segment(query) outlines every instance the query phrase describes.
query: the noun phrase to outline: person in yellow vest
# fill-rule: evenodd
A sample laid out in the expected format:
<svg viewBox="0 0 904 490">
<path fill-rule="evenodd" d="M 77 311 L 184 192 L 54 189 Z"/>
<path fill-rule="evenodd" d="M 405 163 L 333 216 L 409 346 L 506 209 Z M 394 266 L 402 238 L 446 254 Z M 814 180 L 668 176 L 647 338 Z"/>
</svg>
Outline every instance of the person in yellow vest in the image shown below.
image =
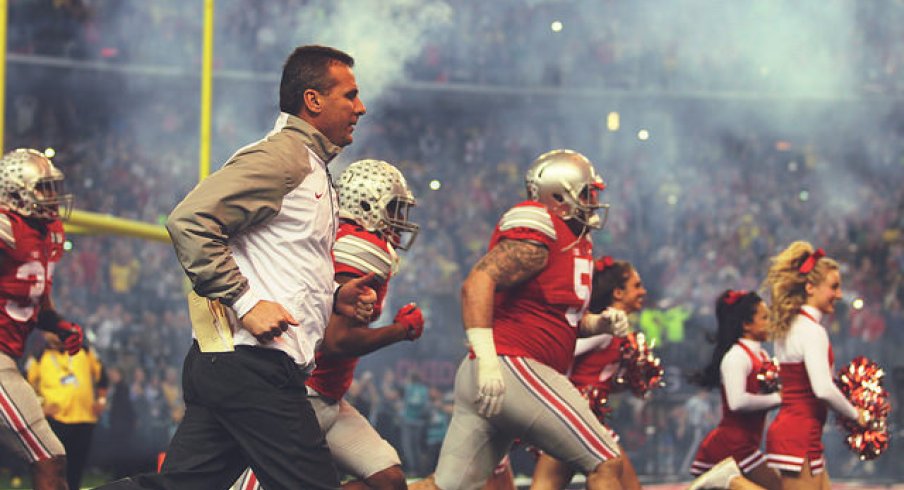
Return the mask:
<svg viewBox="0 0 904 490">
<path fill-rule="evenodd" d="M 128 242 L 117 242 L 112 252 L 112 259 L 108 270 L 108 274 L 110 290 L 116 298 L 126 299 L 138 282 L 141 275 L 141 263 L 135 256 L 133 250 Z"/>
<path fill-rule="evenodd" d="M 53 431 L 65 447 L 67 456 L 67 481 L 70 489 L 79 489 L 87 459 L 93 431 L 99 416 L 106 407 L 107 382 L 102 365 L 93 351 L 84 346 L 75 356 L 69 354 L 58 336 L 51 332 L 42 332 L 47 347 L 37 360 L 31 359 L 27 365 L 27 379 L 40 397 L 45 415 Z"/>
</svg>

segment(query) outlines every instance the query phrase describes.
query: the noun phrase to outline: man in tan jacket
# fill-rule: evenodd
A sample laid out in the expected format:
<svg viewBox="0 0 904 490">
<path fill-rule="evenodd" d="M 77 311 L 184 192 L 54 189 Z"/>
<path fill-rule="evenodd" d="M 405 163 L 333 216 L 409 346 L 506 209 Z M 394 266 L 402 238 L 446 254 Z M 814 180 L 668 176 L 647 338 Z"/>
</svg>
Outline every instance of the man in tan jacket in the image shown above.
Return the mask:
<svg viewBox="0 0 904 490">
<path fill-rule="evenodd" d="M 183 386 L 187 413 L 172 440 L 161 473 L 122 480 L 104 488 L 226 489 L 250 465 L 266 489 L 338 488 L 336 470 L 305 391 L 305 379 L 313 368 L 314 354 L 331 313 L 369 318 L 377 294 L 367 285 L 373 275 L 345 283 L 340 289 L 335 282 L 331 250 L 336 237 L 338 204 L 326 165 L 352 140 L 353 127 L 365 112 L 352 71 L 354 59 L 339 50 L 321 46 L 298 47 L 285 62 L 280 88 L 280 115 L 274 128 L 263 140 L 238 150 L 221 169 L 200 183 L 172 212 L 166 224 L 180 262 L 194 286 L 190 306 L 195 341 L 183 365 Z"/>
</svg>

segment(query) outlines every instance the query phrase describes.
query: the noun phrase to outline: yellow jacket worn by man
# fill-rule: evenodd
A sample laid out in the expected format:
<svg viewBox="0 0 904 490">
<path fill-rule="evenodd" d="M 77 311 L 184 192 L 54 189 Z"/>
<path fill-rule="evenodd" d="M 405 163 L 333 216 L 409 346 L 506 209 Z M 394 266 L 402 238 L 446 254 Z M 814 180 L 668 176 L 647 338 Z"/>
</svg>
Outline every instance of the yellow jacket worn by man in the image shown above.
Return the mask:
<svg viewBox="0 0 904 490">
<path fill-rule="evenodd" d="M 101 362 L 92 350 L 84 348 L 74 355 L 68 354 L 58 336 L 51 332 L 43 332 L 47 347 L 38 359 L 28 361 L 27 378 L 41 399 L 43 409 L 51 428 L 63 444 L 67 454 L 66 476 L 69 488 L 80 488 L 82 476 L 87 460 L 94 428 L 100 414 L 106 407 L 107 384 Z"/>
<path fill-rule="evenodd" d="M 102 366 L 94 352 L 83 349 L 74 356 L 48 348 L 38 359 L 28 362 L 27 378 L 41 398 L 45 413 L 56 421 L 67 424 L 84 423 L 96 423 L 98 419 L 98 412 L 96 404 L 106 402 L 105 397 L 99 394 L 97 386 L 101 380 Z"/>
</svg>

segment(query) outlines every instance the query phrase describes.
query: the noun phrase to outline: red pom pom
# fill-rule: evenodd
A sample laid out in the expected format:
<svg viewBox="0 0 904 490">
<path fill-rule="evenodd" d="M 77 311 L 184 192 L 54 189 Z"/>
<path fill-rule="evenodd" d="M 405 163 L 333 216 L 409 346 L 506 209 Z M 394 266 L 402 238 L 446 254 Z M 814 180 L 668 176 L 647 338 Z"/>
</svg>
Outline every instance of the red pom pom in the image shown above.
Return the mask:
<svg viewBox="0 0 904 490">
<path fill-rule="evenodd" d="M 636 397 L 644 398 L 653 388 L 664 386 L 664 370 L 661 365 L 661 360 L 653 351 L 653 342 L 647 344 L 644 334 L 640 332 L 632 332 L 625 339 L 621 346 L 621 358 L 620 367 L 613 383 L 613 392 L 626 389 L 631 391 Z"/>
<path fill-rule="evenodd" d="M 889 439 L 887 420 L 891 407 L 888 401 L 888 393 L 881 383 L 885 373 L 875 362 L 867 358 L 860 356 L 838 371 L 835 383 L 848 400 L 859 410 L 867 410 L 869 416 L 867 425 L 863 427 L 851 419 L 839 419 L 839 423 L 848 432 L 845 440 L 849 448 L 858 455 L 861 460 L 869 460 L 877 458 L 888 447 Z"/>
<path fill-rule="evenodd" d="M 581 394 L 588 399 L 591 411 L 595 414 L 600 423 L 605 424 L 605 419 L 612 411 L 608 404 L 608 391 L 605 387 L 596 384 L 586 386 L 581 389 Z"/>
<path fill-rule="evenodd" d="M 775 358 L 773 358 L 763 362 L 757 372 L 756 377 L 759 383 L 759 392 L 765 394 L 779 392 L 781 389 L 781 383 L 779 374 L 779 366 Z"/>
</svg>

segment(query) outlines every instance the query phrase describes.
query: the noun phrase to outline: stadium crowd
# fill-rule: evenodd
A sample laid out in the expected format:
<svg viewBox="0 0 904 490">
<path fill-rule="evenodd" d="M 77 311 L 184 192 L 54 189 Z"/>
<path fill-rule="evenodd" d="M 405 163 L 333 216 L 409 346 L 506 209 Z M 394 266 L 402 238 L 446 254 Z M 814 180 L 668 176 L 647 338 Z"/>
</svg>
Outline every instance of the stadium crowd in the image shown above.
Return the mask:
<svg viewBox="0 0 904 490">
<path fill-rule="evenodd" d="M 749 20 L 743 10 L 704 8 L 643 8 L 629 2 L 611 0 L 587 6 L 576 2 L 504 0 L 491 3 L 469 0 L 455 2 L 448 17 L 427 27 L 423 37 L 428 40 L 418 56 L 408 63 L 406 74 L 410 80 L 498 85 L 544 85 L 619 89 L 745 91 L 780 91 L 785 70 L 802 71 L 816 64 L 842 62 L 853 67 L 856 91 L 867 95 L 902 92 L 904 6 L 899 2 L 877 3 L 846 0 L 833 4 L 829 12 L 837 13 L 840 21 L 854 25 L 850 32 L 820 32 L 815 24 L 787 22 L 809 34 L 796 39 L 792 33 L 777 33 L 801 43 L 789 64 L 770 66 L 751 63 L 750 45 L 760 31 L 741 36 Z M 197 66 L 200 61 L 201 5 L 189 2 L 145 2 L 138 0 L 11 0 L 9 52 L 127 63 Z M 263 4 L 249 0 L 220 0 L 216 5 L 217 38 L 232 40 L 219 46 L 218 67 L 236 70 L 274 70 L 282 61 L 279 47 L 312 41 L 309 27 L 321 23 L 342 8 L 336 2 L 273 0 Z M 444 2 L 400 0 L 376 7 L 389 22 L 397 14 L 401 23 L 417 9 Z M 664 26 L 683 26 L 664 39 L 658 32 Z M 701 28 L 697 24 L 704 15 L 720 19 Z M 776 14 L 792 16 L 793 10 L 776 9 Z M 841 43 L 823 42 L 824 35 Z M 560 23 L 557 31 L 550 28 L 555 21 Z"/>
<path fill-rule="evenodd" d="M 710 427 L 718 418 L 717 394 L 699 393 L 683 381 L 709 350 L 703 339 L 714 326 L 712 302 L 727 287 L 757 289 L 773 252 L 794 239 L 807 238 L 844 264 L 846 299 L 829 327 L 840 363 L 865 353 L 887 368 L 889 389 L 903 402 L 904 368 L 898 350 L 904 342 L 904 175 L 904 112 L 892 110 L 876 131 L 851 132 L 822 130 L 802 134 L 753 124 L 719 132 L 708 126 L 681 126 L 682 118 L 714 110 L 707 102 L 667 101 L 665 113 L 678 127 L 642 142 L 627 130 L 608 133 L 597 112 L 580 110 L 564 90 L 554 110 L 525 96 L 517 111 L 494 117 L 465 107 L 474 95 L 450 93 L 438 100 L 400 97 L 381 104 L 378 115 L 368 117 L 348 158 L 372 157 L 396 163 L 409 179 L 419 201 L 412 217 L 422 228 L 394 288 L 387 311 L 414 299 L 423 306 L 429 327 L 422 340 L 365 358 L 350 393 L 352 401 L 401 452 L 408 473 L 429 473 L 449 417 L 452 367 L 464 352 L 457 298 L 463 275 L 483 252 L 498 215 L 523 197 L 523 171 L 536 155 L 551 148 L 571 146 L 590 156 L 609 184 L 604 198 L 612 205 L 607 227 L 594 237 L 599 252 L 636 263 L 650 295 L 636 325 L 654 339 L 667 371 L 666 386 L 643 401 L 621 396 L 613 401 L 613 419 L 641 475 L 685 476 L 682 464 L 694 427 Z M 157 223 L 196 181 L 196 110 L 177 103 L 196 89 L 181 79 L 134 83 L 128 74 L 19 65 L 9 87 L 5 147 L 52 148 L 79 209 Z M 114 477 L 152 468 L 182 414 L 179 371 L 190 342 L 183 277 L 168 245 L 115 236 L 72 236 L 72 249 L 55 275 L 57 309 L 84 325 L 117 390 L 127 391 L 102 417 L 92 458 L 95 465 Z M 55 1 L 12 1 L 9 48 L 12 53 L 164 64 L 174 58 L 198 60 L 197 44 L 182 42 L 198 25 L 184 22 L 188 2 Z M 431 45 L 409 66 L 411 79 L 509 85 L 525 78 L 508 78 L 523 40 L 510 36 L 544 15 L 542 2 L 525 9 L 481 7 L 487 2 L 468 2 L 454 18 L 469 40 L 502 59 L 463 60 L 450 42 Z M 614 23 L 581 48 L 600 66 L 579 77 L 574 70 L 542 75 L 536 81 L 564 86 L 574 83 L 634 90 L 650 70 L 659 70 L 660 89 L 674 89 L 682 83 L 682 70 L 661 53 L 626 45 Z M 271 67 L 283 53 L 272 48 L 288 30 L 262 19 L 293 23 L 285 2 L 270 2 L 266 10 L 246 9 L 239 1 L 224 2 L 225 30 L 259 47 L 255 67 Z M 900 90 L 901 50 L 886 42 L 904 36 L 864 29 L 863 41 L 888 47 L 880 59 L 864 59 L 862 90 L 889 94 Z M 835 433 L 828 458 L 845 462 L 837 477 L 902 478 L 892 454 L 874 464 L 856 464 Z M 117 36 L 156 31 L 173 51 L 126 52 L 115 49 Z M 259 134 L 217 118 L 213 138 L 218 156 Z M 155 27 L 123 25 L 123 8 Z M 241 113 L 239 101 L 219 101 L 217 111 Z M 845 101 L 823 101 L 822 109 L 845 113 Z M 227 68 L 245 64 L 227 51 L 219 62 Z M 837 116 L 837 127 L 856 127 L 855 116 Z M 416 441 L 402 441 L 405 426 L 415 427 Z M 157 82 L 169 85 L 165 95 L 150 91 Z M 896 431 L 901 429 L 901 411 L 895 412 Z M 40 17 L 44 22 L 15 22 Z"/>
</svg>

